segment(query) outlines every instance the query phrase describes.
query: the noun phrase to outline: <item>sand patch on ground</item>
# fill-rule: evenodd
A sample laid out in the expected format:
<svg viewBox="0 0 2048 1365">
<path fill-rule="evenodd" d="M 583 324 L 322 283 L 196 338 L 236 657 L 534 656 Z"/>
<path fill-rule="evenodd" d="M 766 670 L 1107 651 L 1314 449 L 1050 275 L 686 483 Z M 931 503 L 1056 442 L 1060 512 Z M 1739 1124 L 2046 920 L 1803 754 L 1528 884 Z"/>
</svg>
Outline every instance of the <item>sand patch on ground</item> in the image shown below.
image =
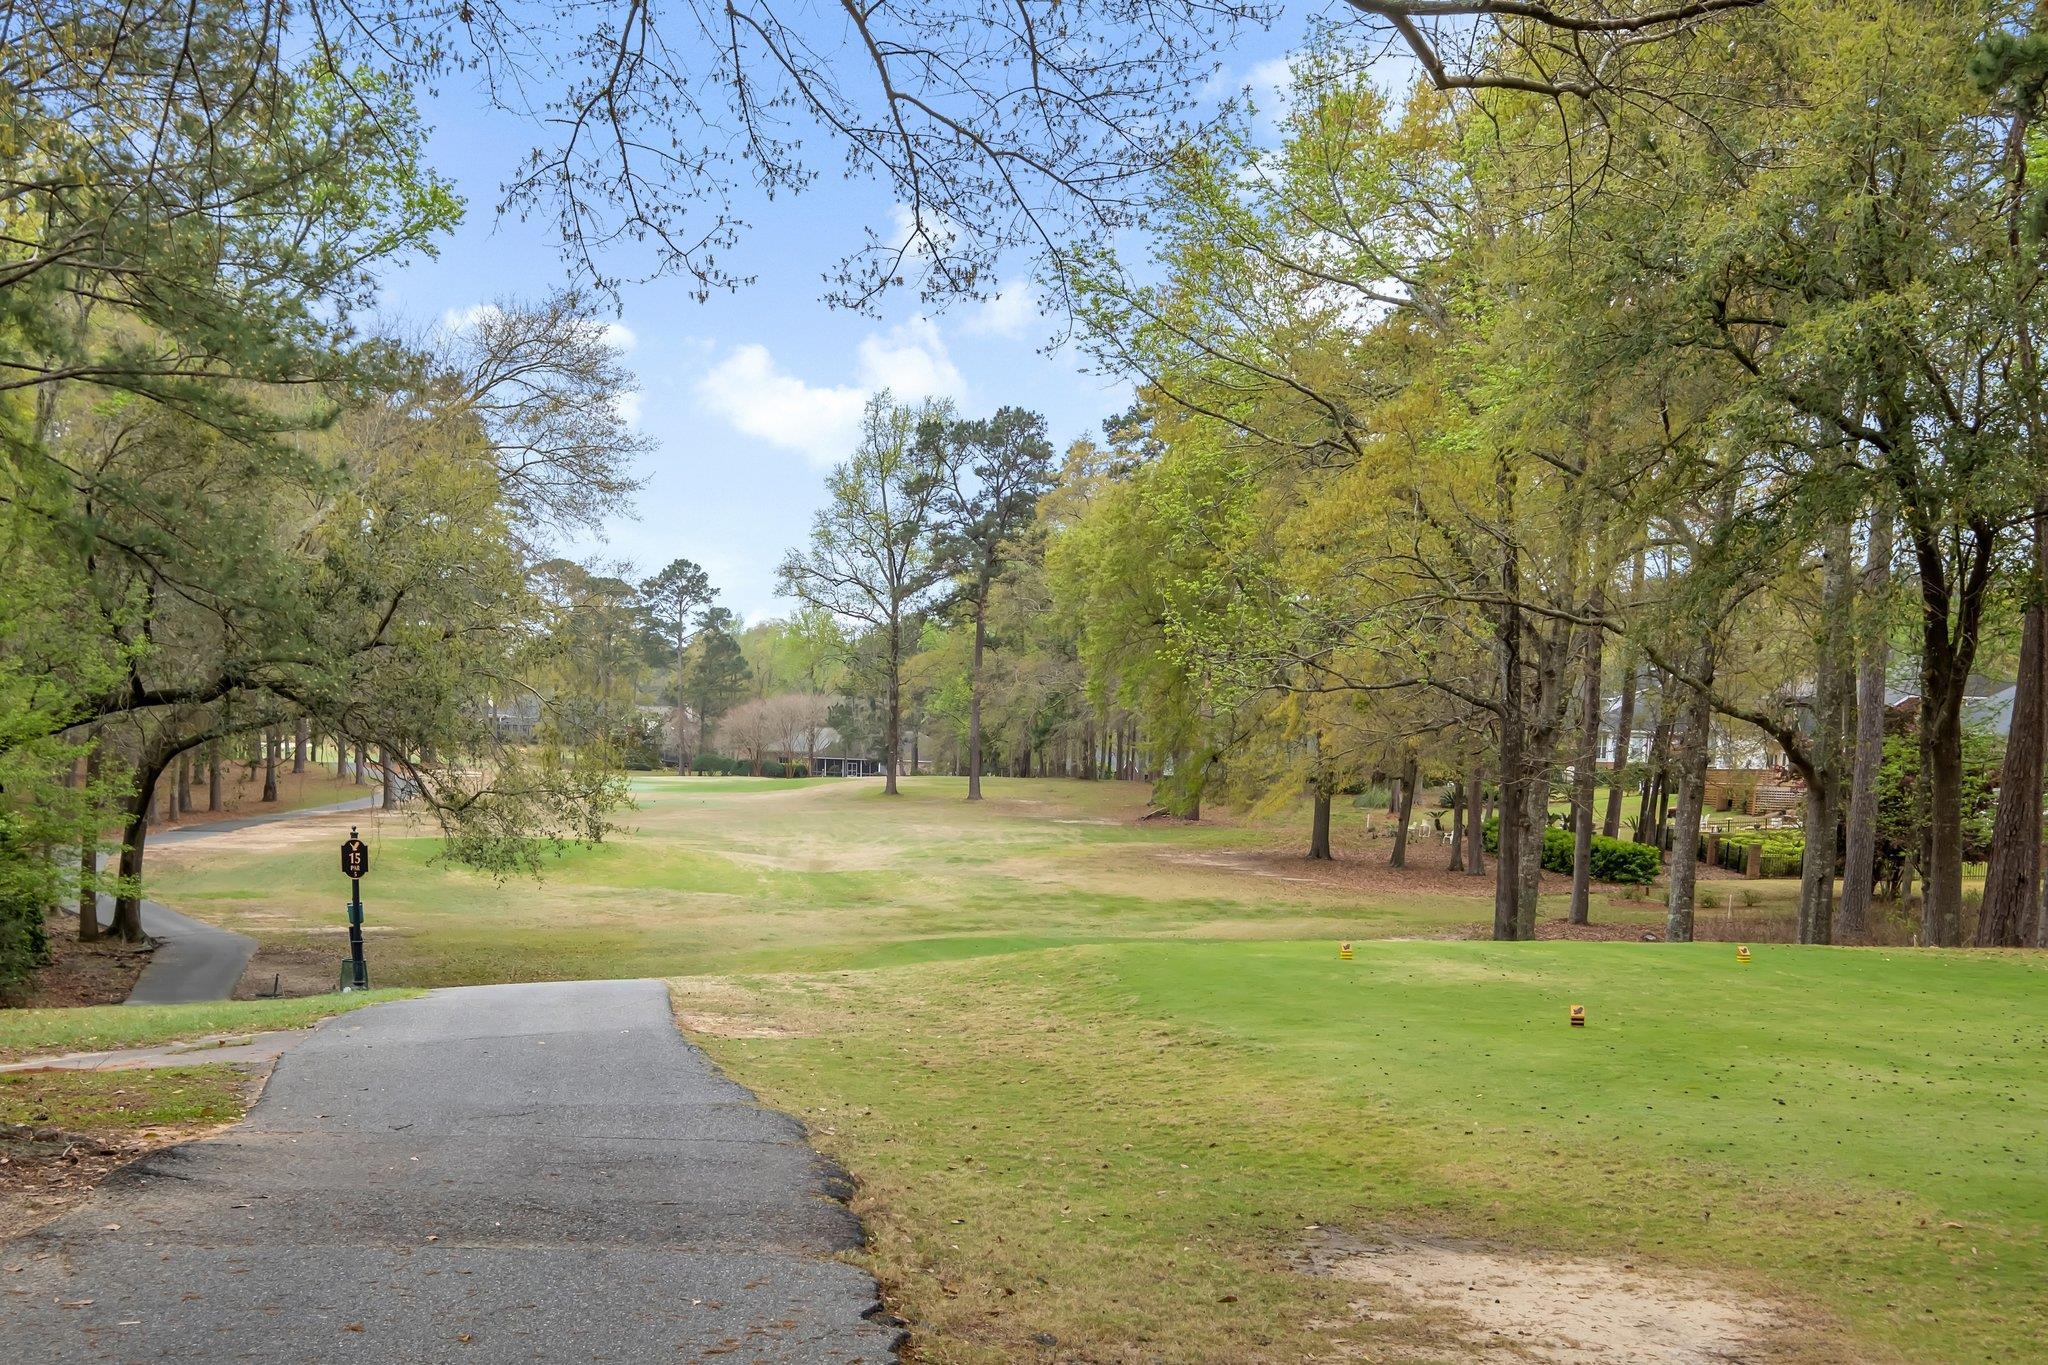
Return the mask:
<svg viewBox="0 0 2048 1365">
<path fill-rule="evenodd" d="M 1767 1359 L 1777 1354 L 1770 1342 L 1789 1325 L 1784 1308 L 1670 1272 L 1643 1270 L 1625 1262 L 1542 1258 L 1472 1243 L 1392 1237 L 1372 1239 L 1325 1234 L 1304 1257 L 1307 1270 L 1379 1291 L 1359 1311 L 1429 1318 L 1450 1341 L 1443 1358 L 1461 1360 L 1496 1356 L 1562 1365 L 1608 1365 L 1615 1362 L 1653 1362 L 1657 1365 L 1714 1365 Z"/>
<path fill-rule="evenodd" d="M 757 992 L 726 978 L 690 978 L 669 981 L 672 1011 L 683 1033 L 730 1039 L 779 1039 L 810 1036 L 810 1032 L 800 1024 L 793 1027 L 771 1020 L 771 1013 Z"/>
</svg>

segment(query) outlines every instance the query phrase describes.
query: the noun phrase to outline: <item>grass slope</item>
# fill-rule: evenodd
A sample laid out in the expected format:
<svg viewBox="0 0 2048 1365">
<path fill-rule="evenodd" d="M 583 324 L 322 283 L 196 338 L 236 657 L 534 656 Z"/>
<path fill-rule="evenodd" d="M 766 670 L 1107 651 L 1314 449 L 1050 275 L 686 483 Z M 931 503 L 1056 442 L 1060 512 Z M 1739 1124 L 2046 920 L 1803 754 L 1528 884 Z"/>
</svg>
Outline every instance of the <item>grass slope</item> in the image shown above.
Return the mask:
<svg viewBox="0 0 2048 1365">
<path fill-rule="evenodd" d="M 1316 1227 L 1474 1235 L 1559 1256 L 1600 1255 L 1674 1265 L 1788 1304 L 1796 1355 L 1817 1359 L 2002 1359 L 2027 1357 L 2048 1307 L 2047 1088 L 2048 968 L 2036 957 L 1764 949 L 1744 968 L 1723 945 L 1376 943 L 1341 963 L 1330 943 L 1098 945 L 864 974 L 677 983 L 681 1014 L 733 1073 L 809 1119 L 820 1139 L 862 1178 L 875 1267 L 922 1332 L 928 1359 L 991 1361 L 1042 1358 L 1049 1337 L 1072 1359 L 1297 1360 L 1341 1348 L 1444 1347 L 1427 1322 L 1375 1301 L 1369 1321 L 1350 1311 L 1359 1288 L 1298 1273 L 1291 1261 Z M 1587 1005 L 1591 1027 L 1566 1026 L 1569 1004 Z"/>
<path fill-rule="evenodd" d="M 400 989 L 293 999 L 207 1002 L 196 1004 L 0 1010 L 0 1062 L 29 1057 L 140 1046 L 224 1034 L 307 1027 L 328 1016 L 416 993 Z"/>
<path fill-rule="evenodd" d="M 801 968 L 859 968 L 1108 939 L 1191 935 L 1249 937 L 1439 932 L 1480 918 L 1469 898 L 1424 893 L 1360 899 L 1307 882 L 1222 873 L 1206 859 L 1293 842 L 1294 831 L 1133 823 L 1144 798 L 1136 784 L 990 780 L 988 802 L 963 803 L 964 780 L 906 780 L 902 799 L 886 801 L 877 782 L 636 778 L 630 834 L 555 860 L 543 879 L 500 882 L 440 864 L 438 839 L 387 832 L 376 836 L 372 875 L 364 884 L 373 979 L 407 986 Z M 260 852 L 194 845 L 154 855 L 150 894 L 186 912 L 263 938 L 307 946 L 334 944 L 343 896 L 329 842 L 306 842 Z"/>
<path fill-rule="evenodd" d="M 432 841 L 383 831 L 366 895 L 377 979 L 416 985 L 634 975 L 675 976 L 682 1020 L 738 1078 L 803 1116 L 861 1180 L 875 1268 L 917 1326 L 922 1360 L 1276 1361 L 1468 1350 L 1430 1312 L 1299 1269 L 1314 1228 L 1451 1233 L 1556 1254 L 1668 1265 L 1784 1304 L 1795 1358 L 2009 1359 L 2032 1355 L 2047 1282 L 2048 968 L 2039 956 L 1761 947 L 1747 968 L 1723 945 L 1362 942 L 1356 962 L 1338 961 L 1335 940 L 1443 934 L 1487 918 L 1483 881 L 1461 896 L 1422 876 L 1369 892 L 1314 876 L 1289 856 L 1299 830 L 1136 822 L 1141 794 L 1128 784 L 992 781 L 989 802 L 966 806 L 957 782 L 919 778 L 890 803 L 873 783 L 639 779 L 632 834 L 564 857 L 543 882 L 494 883 L 434 863 Z M 327 837 L 260 850 L 192 847 L 162 861 L 152 892 L 175 906 L 277 942 L 335 945 L 340 891 Z M 1597 917 L 1657 923 L 1656 905 L 1607 903 Z M 1588 1006 L 1590 1028 L 1566 1027 L 1569 1004 Z"/>
<path fill-rule="evenodd" d="M 0 1123 L 106 1135 L 166 1128 L 183 1129 L 237 1120 L 246 1110 L 250 1079 L 242 1067 L 215 1064 L 144 1071 L 80 1072 L 43 1072 L 0 1074 Z"/>
</svg>

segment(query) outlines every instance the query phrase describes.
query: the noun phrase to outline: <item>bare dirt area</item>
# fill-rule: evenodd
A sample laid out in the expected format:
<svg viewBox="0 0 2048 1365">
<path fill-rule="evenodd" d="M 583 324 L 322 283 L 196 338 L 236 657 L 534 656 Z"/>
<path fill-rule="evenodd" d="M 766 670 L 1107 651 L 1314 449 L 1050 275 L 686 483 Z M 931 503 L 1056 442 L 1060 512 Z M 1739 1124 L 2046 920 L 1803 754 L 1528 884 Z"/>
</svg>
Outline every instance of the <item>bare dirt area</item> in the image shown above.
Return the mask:
<svg viewBox="0 0 2048 1365">
<path fill-rule="evenodd" d="M 339 979 L 341 959 L 347 955 L 346 940 L 337 946 L 323 946 L 299 942 L 259 940 L 259 944 L 234 992 L 233 998 L 239 1000 L 320 995 L 333 991 Z"/>
<path fill-rule="evenodd" d="M 57 915 L 48 920 L 52 962 L 36 972 L 29 995 L 15 1003 L 34 1008 L 66 1007 L 118 1004 L 126 1000 L 150 959 L 151 947 L 109 942 L 79 943 L 77 917 Z"/>
<path fill-rule="evenodd" d="M 1442 1345 L 1435 1353 L 1440 1360 L 1513 1359 L 1556 1365 L 1714 1365 L 1785 1358 L 1794 1317 L 1785 1306 L 1699 1282 L 1697 1278 L 1615 1261 L 1545 1258 L 1475 1243 L 1402 1237 L 1358 1238 L 1326 1231 L 1300 1258 L 1304 1270 L 1359 1285 L 1365 1292 L 1353 1312 L 1423 1329 Z"/>
<path fill-rule="evenodd" d="M 302 847 L 309 844 L 338 843 L 351 826 L 359 826 L 374 845 L 376 832 L 410 835 L 421 818 L 404 810 L 369 809 L 312 815 L 220 833 L 200 842 L 166 844 L 149 848 L 150 861 L 177 864 L 227 854 L 259 854 Z"/>
<path fill-rule="evenodd" d="M 212 1124 L 99 1134 L 12 1124 L 0 1124 L 0 1243 L 34 1230 L 84 1202 L 110 1174 L 154 1151 L 219 1133 L 232 1124 Z M 8 1270 L 4 1250 L 0 1250 L 0 1275 Z M 251 1093 L 260 1088 L 259 1076 L 250 1082 Z"/>
<path fill-rule="evenodd" d="M 333 776 L 331 765 L 314 765 L 302 773 L 293 773 L 282 767 L 277 775 L 278 801 L 262 801 L 262 772 L 236 760 L 222 763 L 222 797 L 219 809 L 208 810 L 208 793 L 203 773 L 195 773 L 192 796 L 196 808 L 174 816 L 159 815 L 152 821 L 152 832 L 197 828 L 224 821 L 343 802 L 376 794 L 377 787 Z"/>
<path fill-rule="evenodd" d="M 1316 886 L 1328 890 L 1355 893 L 1437 894 L 1491 900 L 1493 884 L 1492 863 L 1484 877 L 1446 870 L 1446 851 L 1433 844 L 1420 844 L 1410 850 L 1410 866 L 1397 868 L 1387 865 L 1387 847 L 1384 843 L 1355 850 L 1340 850 L 1338 858 L 1312 861 L 1298 852 L 1275 849 L 1188 850 L 1166 847 L 1154 851 L 1160 860 L 1179 867 L 1197 867 Z M 1546 871 L 1542 885 L 1543 894 L 1562 894 L 1569 891 L 1569 878 Z M 1601 891 L 1614 889 L 1601 884 Z"/>
</svg>

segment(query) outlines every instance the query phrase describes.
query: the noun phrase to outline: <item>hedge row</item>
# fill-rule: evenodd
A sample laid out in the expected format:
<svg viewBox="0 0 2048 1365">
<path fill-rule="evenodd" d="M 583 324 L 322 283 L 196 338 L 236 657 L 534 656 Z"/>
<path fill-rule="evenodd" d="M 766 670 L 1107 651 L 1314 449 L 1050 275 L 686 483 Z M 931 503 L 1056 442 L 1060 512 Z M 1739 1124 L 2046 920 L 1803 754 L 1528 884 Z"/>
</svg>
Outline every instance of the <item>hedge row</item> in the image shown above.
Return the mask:
<svg viewBox="0 0 2048 1365">
<path fill-rule="evenodd" d="M 1594 880 L 1610 883 L 1646 885 L 1652 882 L 1661 868 L 1661 859 L 1655 846 L 1595 834 L 1591 848 L 1591 874 Z M 1545 869 L 1568 875 L 1572 873 L 1575 857 L 1574 837 L 1569 830 L 1551 826 L 1544 831 L 1542 865 Z M 1483 844 L 1487 851 L 1496 852 L 1498 844 L 1498 817 L 1486 819 L 1483 828 Z"/>
<path fill-rule="evenodd" d="M 753 775 L 751 760 L 743 758 L 732 758 L 716 755 L 699 755 L 692 761 L 691 774 L 702 776 L 744 776 Z M 806 765 L 801 761 L 796 761 L 786 767 L 779 759 L 765 759 L 760 776 L 778 778 L 806 775 Z M 637 768 L 629 764 L 629 769 L 658 772 L 663 771 L 673 772 L 673 765 L 641 765 Z"/>
</svg>

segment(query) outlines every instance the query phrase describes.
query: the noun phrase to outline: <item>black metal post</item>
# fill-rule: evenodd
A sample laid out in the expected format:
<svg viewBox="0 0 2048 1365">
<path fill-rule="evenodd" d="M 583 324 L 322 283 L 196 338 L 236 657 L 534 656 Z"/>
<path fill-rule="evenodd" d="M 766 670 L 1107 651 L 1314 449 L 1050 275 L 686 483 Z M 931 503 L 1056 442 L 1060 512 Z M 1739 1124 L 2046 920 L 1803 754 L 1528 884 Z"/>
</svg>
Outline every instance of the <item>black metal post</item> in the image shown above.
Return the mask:
<svg viewBox="0 0 2048 1365">
<path fill-rule="evenodd" d="M 368 982 L 362 928 L 364 911 L 361 899 L 360 878 L 351 878 L 352 898 L 348 908 L 349 936 L 353 984 L 358 989 L 368 989 Z"/>
</svg>

